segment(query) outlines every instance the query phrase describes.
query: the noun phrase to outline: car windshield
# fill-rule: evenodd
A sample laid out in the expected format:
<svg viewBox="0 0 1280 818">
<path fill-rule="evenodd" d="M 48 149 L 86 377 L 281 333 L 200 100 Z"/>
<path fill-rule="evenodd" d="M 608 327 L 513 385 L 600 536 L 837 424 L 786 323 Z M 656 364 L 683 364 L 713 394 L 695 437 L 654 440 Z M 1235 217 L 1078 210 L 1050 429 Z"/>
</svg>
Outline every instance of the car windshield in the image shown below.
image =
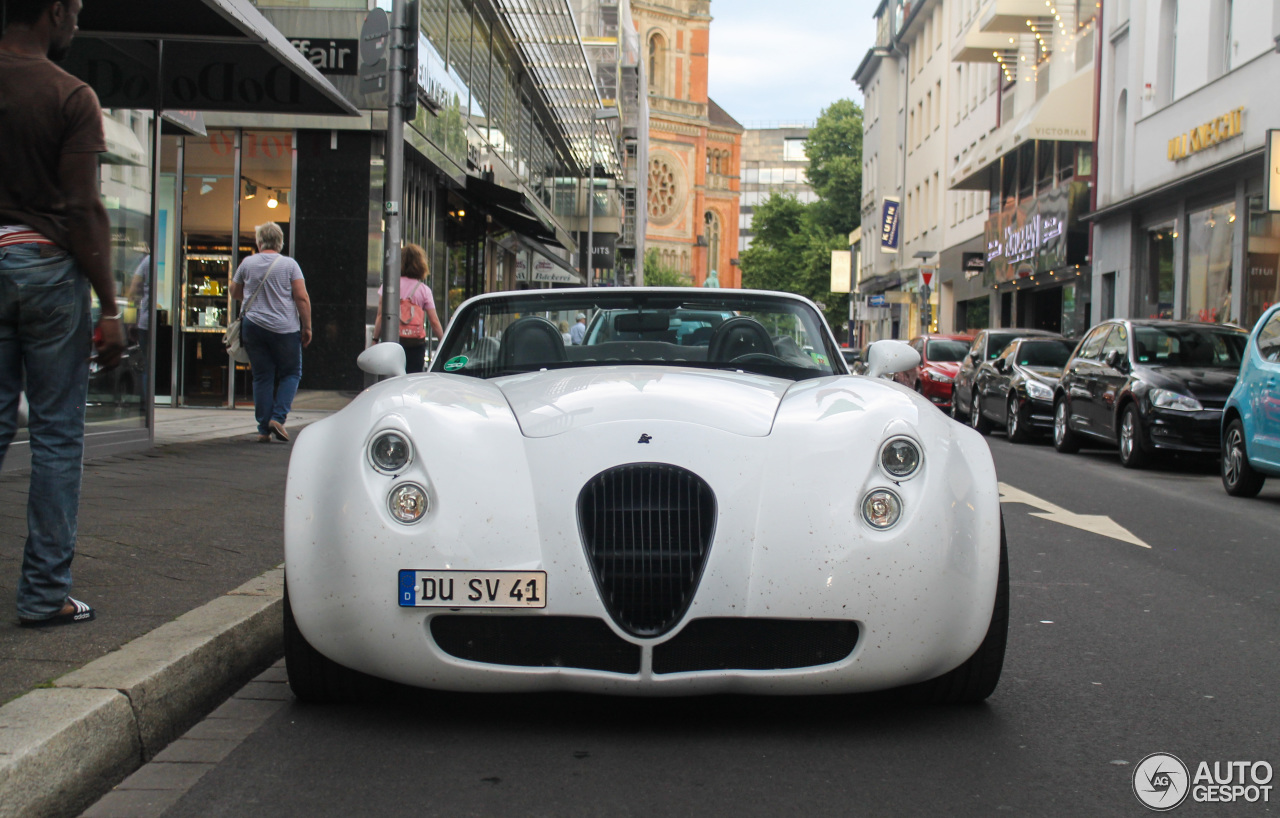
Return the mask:
<svg viewBox="0 0 1280 818">
<path fill-rule="evenodd" d="M 1019 347 L 1017 355 L 1017 363 L 1022 366 L 1061 369 L 1066 363 L 1075 346 L 1067 340 L 1024 341 Z"/>
<path fill-rule="evenodd" d="M 1210 327 L 1188 327 L 1136 326 L 1133 333 L 1134 351 L 1138 363 L 1160 366 L 1201 367 L 1224 367 L 1239 368 L 1249 335 L 1243 331 Z"/>
<path fill-rule="evenodd" d="M 464 306 L 451 323 L 431 370 L 485 378 L 548 369 L 620 365 L 654 365 L 739 370 L 796 380 L 844 373 L 843 365 L 832 363 L 838 355 L 821 316 L 808 303 L 791 298 L 748 293 L 603 288 L 597 291 L 557 290 L 481 299 Z"/>
<path fill-rule="evenodd" d="M 971 342 L 955 340 L 940 340 L 929 340 L 926 345 L 926 360 L 932 362 L 958 362 L 963 360 L 970 348 Z"/>
</svg>

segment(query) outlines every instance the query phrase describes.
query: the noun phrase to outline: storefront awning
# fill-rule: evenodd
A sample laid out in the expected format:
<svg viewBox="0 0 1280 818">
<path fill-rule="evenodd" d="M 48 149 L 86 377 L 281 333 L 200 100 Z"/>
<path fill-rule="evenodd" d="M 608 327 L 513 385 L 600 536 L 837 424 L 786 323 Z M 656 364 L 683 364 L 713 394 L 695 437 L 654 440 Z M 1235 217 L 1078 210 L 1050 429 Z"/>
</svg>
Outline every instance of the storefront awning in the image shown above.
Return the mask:
<svg viewBox="0 0 1280 818">
<path fill-rule="evenodd" d="M 577 253 L 577 245 L 565 230 L 554 223 L 526 194 L 478 177 L 468 176 L 466 190 L 468 198 L 489 210 L 495 219 L 508 228 L 536 242 L 558 244 L 571 253 Z"/>
<path fill-rule="evenodd" d="M 113 3 L 100 0 L 86 4 L 79 17 L 79 31 L 63 67 L 91 85 L 105 108 L 156 108 L 195 111 L 230 111 L 358 115 L 357 109 L 247 0 L 133 0 Z"/>
<path fill-rule="evenodd" d="M 989 190 L 989 173 L 996 169 L 998 160 L 1027 141 L 1092 142 L 1094 137 L 1094 74 L 1092 69 L 1085 69 L 1067 82 L 1049 91 L 1019 118 L 1002 126 L 979 145 L 962 154 L 956 169 L 951 173 L 951 190 Z"/>
</svg>

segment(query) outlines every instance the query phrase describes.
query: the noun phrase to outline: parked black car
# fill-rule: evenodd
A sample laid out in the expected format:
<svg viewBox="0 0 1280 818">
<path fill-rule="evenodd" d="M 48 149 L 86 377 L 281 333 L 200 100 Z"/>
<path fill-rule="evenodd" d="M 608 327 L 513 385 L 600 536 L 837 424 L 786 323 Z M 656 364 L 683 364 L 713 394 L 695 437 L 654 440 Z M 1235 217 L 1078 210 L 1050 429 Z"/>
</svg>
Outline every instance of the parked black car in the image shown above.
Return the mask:
<svg viewBox="0 0 1280 818">
<path fill-rule="evenodd" d="M 971 425 L 981 433 L 988 433 L 993 425 L 1006 428 L 1008 437 L 1012 442 L 1026 443 L 1036 431 L 1052 429 L 1055 392 L 1063 370 L 1076 345 L 1074 340 L 1034 336 L 1014 339 L 997 358 L 980 366 L 975 377 L 975 405 L 970 414 Z"/>
<path fill-rule="evenodd" d="M 1116 319 L 1099 324 L 1090 330 L 1070 358 L 1055 396 L 1054 443 L 1059 452 L 1074 453 L 1085 439 L 1118 445 L 1123 466 L 1140 469 L 1158 451 L 1219 455 L 1223 408 L 1237 378 L 1249 333 L 1234 327 L 1188 322 Z"/>
<path fill-rule="evenodd" d="M 1058 334 L 1037 330 L 1021 328 L 982 329 L 975 337 L 968 354 L 961 363 L 952 388 L 951 416 L 958 420 L 967 421 L 977 429 L 982 421 L 975 421 L 972 416 L 973 406 L 973 385 L 978 370 L 984 362 L 995 360 L 1014 339 L 1021 337 L 1035 337 L 1062 338 Z"/>
</svg>

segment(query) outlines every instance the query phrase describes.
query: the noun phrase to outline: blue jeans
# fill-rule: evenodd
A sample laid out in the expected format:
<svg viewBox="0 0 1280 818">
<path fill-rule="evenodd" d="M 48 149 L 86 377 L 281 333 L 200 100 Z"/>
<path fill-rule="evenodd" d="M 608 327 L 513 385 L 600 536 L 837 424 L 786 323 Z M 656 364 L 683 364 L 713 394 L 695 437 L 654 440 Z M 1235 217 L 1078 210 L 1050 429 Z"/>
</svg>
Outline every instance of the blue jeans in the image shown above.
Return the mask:
<svg viewBox="0 0 1280 818">
<path fill-rule="evenodd" d="M 88 283 L 68 254 L 53 246 L 30 244 L 0 247 L 0 464 L 17 430 L 16 410 L 26 371 L 26 392 L 29 405 L 29 435 L 32 460 L 27 515 L 28 532 L 17 596 L 18 616 L 27 619 L 44 619 L 59 613 L 72 589 L 71 564 L 74 555 L 81 484 L 89 357 L 93 346 Z"/>
<path fill-rule="evenodd" d="M 270 421 L 285 422 L 296 394 L 302 371 L 302 349 L 300 332 L 276 333 L 253 324 L 248 318 L 243 318 L 241 328 L 243 343 L 249 355 L 253 378 L 255 413 L 260 436 L 270 434 Z"/>
</svg>

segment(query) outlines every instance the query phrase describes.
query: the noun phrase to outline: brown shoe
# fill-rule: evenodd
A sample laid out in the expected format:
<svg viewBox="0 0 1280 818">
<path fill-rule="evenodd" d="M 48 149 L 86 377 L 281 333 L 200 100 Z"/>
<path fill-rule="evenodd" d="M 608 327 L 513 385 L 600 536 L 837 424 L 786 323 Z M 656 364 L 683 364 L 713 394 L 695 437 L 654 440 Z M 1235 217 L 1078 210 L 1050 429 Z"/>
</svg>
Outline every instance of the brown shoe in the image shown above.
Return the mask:
<svg viewBox="0 0 1280 818">
<path fill-rule="evenodd" d="M 271 435 L 257 435 L 255 439 L 259 443 L 271 443 Z"/>
<path fill-rule="evenodd" d="M 287 433 L 284 426 L 279 421 L 273 420 L 269 424 L 271 431 L 271 436 L 283 442 L 288 442 L 290 438 Z"/>
</svg>

